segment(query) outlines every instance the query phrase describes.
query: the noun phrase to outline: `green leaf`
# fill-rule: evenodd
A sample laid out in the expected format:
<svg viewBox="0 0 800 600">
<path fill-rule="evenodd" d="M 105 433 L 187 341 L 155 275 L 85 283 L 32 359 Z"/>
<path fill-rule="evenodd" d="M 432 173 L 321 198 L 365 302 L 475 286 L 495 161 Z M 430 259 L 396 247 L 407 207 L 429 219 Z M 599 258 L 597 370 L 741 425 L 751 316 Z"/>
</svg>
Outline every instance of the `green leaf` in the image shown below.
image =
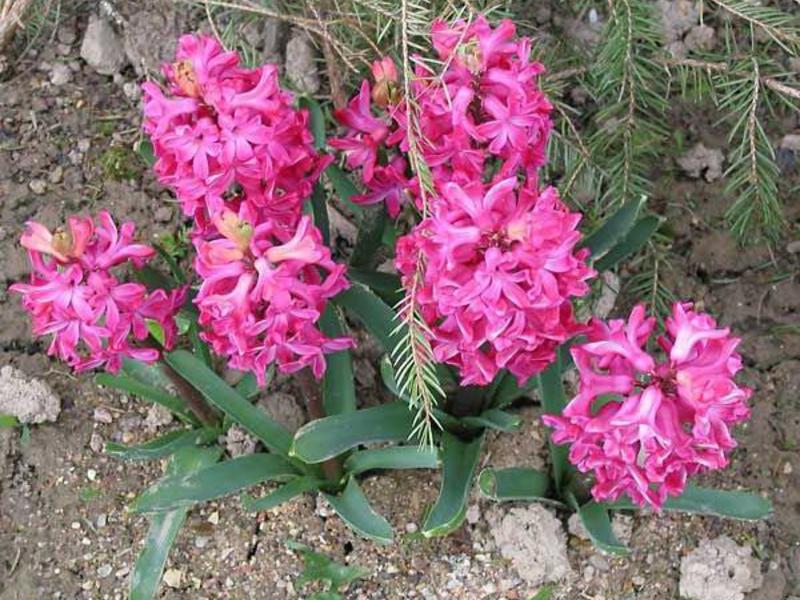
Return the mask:
<svg viewBox="0 0 800 600">
<path fill-rule="evenodd" d="M 481 428 L 483 427 L 504 432 L 513 432 L 518 430 L 521 424 L 521 420 L 519 416 L 511 414 L 499 409 L 490 409 L 477 416 L 469 416 L 463 417 L 459 420 L 467 426 Z"/>
<path fill-rule="evenodd" d="M 311 206 L 314 224 L 320 231 L 322 235 L 323 241 L 326 246 L 330 246 L 330 226 L 324 187 L 318 182 L 314 188 L 311 200 Z"/>
<path fill-rule="evenodd" d="M 156 161 L 156 159 L 153 146 L 149 139 L 141 139 L 135 147 L 136 152 L 148 167 L 153 167 Z"/>
<path fill-rule="evenodd" d="M 323 401 L 325 410 L 328 415 L 333 415 L 352 412 L 356 410 L 356 400 L 352 360 L 349 350 L 325 354 L 326 370 L 323 380 Z M 321 331 L 329 338 L 337 338 L 345 335 L 345 329 L 335 308 L 332 304 L 328 304 L 319 322 Z"/>
<path fill-rule="evenodd" d="M 358 229 L 358 234 L 349 265 L 362 268 L 371 268 L 375 266 L 378 255 L 378 250 L 382 243 L 382 238 L 387 219 L 386 207 L 382 204 L 378 206 L 364 207 Z"/>
<path fill-rule="evenodd" d="M 178 450 L 185 447 L 203 445 L 210 443 L 218 437 L 220 432 L 215 429 L 205 428 L 194 430 L 183 430 L 173 431 L 143 444 L 136 446 L 128 446 L 111 442 L 107 443 L 104 452 L 118 459 L 134 461 L 159 459 L 173 454 Z"/>
<path fill-rule="evenodd" d="M 743 520 L 760 520 L 768 517 L 774 512 L 770 501 L 757 494 L 743 491 L 720 490 L 700 487 L 688 484 L 682 495 L 676 498 L 668 498 L 663 505 L 663 510 L 698 514 Z M 638 510 L 638 506 L 626 498 L 610 503 L 604 503 L 605 508 Z"/>
<path fill-rule="evenodd" d="M 175 510 L 151 515 L 150 525 L 144 546 L 135 563 L 131 577 L 129 600 L 150 600 L 155 598 L 169 551 L 178 533 L 186 518 L 187 511 L 184 507 Z M 218 460 L 221 451 L 217 449 L 207 449 L 195 447 L 188 447 L 180 450 L 174 455 L 167 470 L 167 477 L 186 476 L 214 464 Z"/>
<path fill-rule="evenodd" d="M 361 214 L 363 210 L 362 207 L 352 202 L 352 197 L 358 194 L 358 190 L 351 180 L 342 169 L 337 166 L 332 164 L 325 169 L 325 174 L 339 197 L 354 214 Z"/>
<path fill-rule="evenodd" d="M 634 223 L 641 209 L 647 201 L 643 195 L 640 199 L 630 201 L 624 204 L 599 227 L 584 239 L 580 246 L 590 248 L 592 258 L 596 258 L 614 246 L 627 235 Z"/>
<path fill-rule="evenodd" d="M 319 489 L 326 481 L 313 476 L 302 476 L 289 481 L 270 493 L 260 498 L 255 498 L 246 494 L 242 496 L 242 502 L 244 510 L 248 512 L 257 512 L 270 510 L 304 493 Z"/>
<path fill-rule="evenodd" d="M 536 377 L 530 377 L 523 386 L 519 386 L 516 377 L 509 372 L 503 371 L 503 376 L 495 391 L 493 399 L 493 406 L 499 408 L 503 408 L 508 406 L 520 398 L 529 395 L 537 386 L 538 381 Z"/>
<path fill-rule="evenodd" d="M 413 415 L 406 404 L 401 402 L 394 402 L 378 406 L 314 420 L 306 424 L 296 432 L 291 450 L 291 454 L 308 463 L 318 463 L 337 456 L 346 451 L 362 444 L 373 442 L 392 442 L 403 441 L 407 439 L 413 427 Z"/>
<path fill-rule="evenodd" d="M 212 366 L 212 360 L 210 352 L 207 345 L 202 340 L 200 337 L 200 328 L 196 319 L 193 319 L 189 328 L 189 338 L 191 342 L 193 353 L 198 357 L 208 366 Z"/>
<path fill-rule="evenodd" d="M 654 215 L 648 215 L 637 222 L 625 238 L 612 248 L 601 258 L 596 261 L 593 265 L 597 271 L 603 271 L 611 269 L 623 260 L 640 250 L 657 230 L 661 223 L 661 218 Z"/>
<path fill-rule="evenodd" d="M 290 540 L 286 545 L 291 549 L 298 552 L 302 555 L 305 565 L 304 569 L 294 584 L 299 588 L 311 582 L 317 581 L 328 584 L 333 591 L 345 588 L 357 579 L 362 578 L 368 575 L 368 571 L 361 567 L 353 565 L 343 565 L 335 562 L 326 555 L 319 553 L 304 545 Z"/>
<path fill-rule="evenodd" d="M 248 400 L 252 400 L 259 395 L 261 389 L 255 376 L 252 372 L 247 372 L 242 378 L 233 388 L 243 397 Z M 269 385 L 274 377 L 274 366 L 270 365 L 267 369 L 265 374 L 266 382 L 264 389 Z"/>
<path fill-rule="evenodd" d="M 403 295 L 401 281 L 397 274 L 366 270 L 350 267 L 347 272 L 348 278 L 352 281 L 363 284 L 381 297 L 388 305 L 393 306 L 402 299 Z"/>
<path fill-rule="evenodd" d="M 438 453 L 435 448 L 415 446 L 396 446 L 356 451 L 348 457 L 343 466 L 345 472 L 351 475 L 355 475 L 372 470 L 403 469 L 434 469 L 439 467 Z"/>
<path fill-rule="evenodd" d="M 570 493 L 570 500 L 577 512 L 591 540 L 596 547 L 608 553 L 623 555 L 628 553 L 628 548 L 622 543 L 617 538 L 613 531 L 608 511 L 604 505 L 591 501 L 579 507 L 573 496 Z"/>
<path fill-rule="evenodd" d="M 202 469 L 189 475 L 179 475 L 163 479 L 144 492 L 133 502 L 132 509 L 136 512 L 158 512 L 188 506 L 228 495 L 269 480 L 285 481 L 297 476 L 298 472 L 284 457 L 274 454 L 260 453 L 237 458 Z"/>
<path fill-rule="evenodd" d="M 134 269 L 133 274 L 134 278 L 146 286 L 150 290 L 159 289 L 170 290 L 176 287 L 176 282 L 170 277 L 153 268 L 149 265 L 145 265 L 140 269 Z"/>
<path fill-rule="evenodd" d="M 300 106 L 308 110 L 310 119 L 310 126 L 314 139 L 314 145 L 317 150 L 324 148 L 326 143 L 325 126 L 325 116 L 321 106 L 316 100 L 308 96 L 301 96 L 299 99 Z"/>
<path fill-rule="evenodd" d="M 442 483 L 437 501 L 429 512 L 420 532 L 426 537 L 430 537 L 448 534 L 458 528 L 464 520 L 467 501 L 481 453 L 483 435 L 467 443 L 447 432 L 443 432 L 441 438 L 441 457 L 443 465 Z"/>
<path fill-rule="evenodd" d="M 550 586 L 546 586 L 541 588 L 540 588 L 536 594 L 527 600 L 550 600 L 554 592 L 554 588 Z"/>
<path fill-rule="evenodd" d="M 18 420 L 15 416 L 6 414 L 0 414 L 0 428 L 14 428 L 20 424 Z"/>
<path fill-rule="evenodd" d="M 267 448 L 284 456 L 288 455 L 292 442 L 291 434 L 284 428 L 268 416 L 259 408 L 251 404 L 225 382 L 205 364 L 199 359 L 185 350 L 177 350 L 165 355 L 165 359 L 170 366 L 202 393 L 208 402 L 223 412 L 262 442 Z"/>
<path fill-rule="evenodd" d="M 396 313 L 382 300 L 365 286 L 354 283 L 351 287 L 335 296 L 333 300 L 336 304 L 343 307 L 350 316 L 360 321 L 366 328 L 381 344 L 387 353 L 391 354 L 396 344 L 403 336 L 402 332 L 396 330 L 397 326 Z"/>
<path fill-rule="evenodd" d="M 323 494 L 339 516 L 344 520 L 346 524 L 358 534 L 381 544 L 387 544 L 392 542 L 393 534 L 391 526 L 385 518 L 376 512 L 372 507 L 355 479 L 351 477 L 340 495 Z"/>
<path fill-rule="evenodd" d="M 128 364 L 124 364 L 122 369 L 118 375 L 112 375 L 108 373 L 100 373 L 95 376 L 95 380 L 98 384 L 123 391 L 160 405 L 168 409 L 181 420 L 192 425 L 199 425 L 197 419 L 186 407 L 183 401 L 165 390 L 160 386 L 150 385 L 137 377 L 128 376 L 127 372 L 135 372 L 140 375 L 144 371 L 130 371 L 126 368 Z"/>
<path fill-rule="evenodd" d="M 545 414 L 560 415 L 567 403 L 562 384 L 560 362 L 560 355 L 548 368 L 538 375 L 541 396 Z M 566 480 L 572 469 L 568 459 L 569 450 L 567 446 L 554 444 L 548 435 L 548 442 L 555 486 L 557 490 L 561 491 Z"/>
<path fill-rule="evenodd" d="M 180 283 L 186 283 L 187 279 L 183 270 L 173 255 L 168 252 L 158 243 L 152 243 L 152 245 L 160 256 L 167 264 L 174 279 Z"/>
<path fill-rule="evenodd" d="M 478 485 L 482 494 L 491 499 L 497 501 L 523 500 L 527 501 L 545 499 L 550 485 L 550 479 L 546 474 L 533 468 L 517 467 L 500 469 L 488 468 L 482 471 L 478 478 Z"/>
</svg>

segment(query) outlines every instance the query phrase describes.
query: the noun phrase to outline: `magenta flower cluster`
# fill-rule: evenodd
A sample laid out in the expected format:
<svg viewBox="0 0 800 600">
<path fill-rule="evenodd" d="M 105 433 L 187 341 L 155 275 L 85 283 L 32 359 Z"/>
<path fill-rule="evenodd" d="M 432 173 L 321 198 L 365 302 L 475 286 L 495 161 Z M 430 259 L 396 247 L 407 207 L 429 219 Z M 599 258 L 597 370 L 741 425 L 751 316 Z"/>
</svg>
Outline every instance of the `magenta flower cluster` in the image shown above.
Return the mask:
<svg viewBox="0 0 800 600">
<path fill-rule="evenodd" d="M 251 70 L 239 66 L 236 52 L 226 52 L 212 37 L 187 35 L 180 38 L 175 62 L 163 69 L 168 83 L 166 92 L 154 82 L 145 83 L 145 129 L 151 138 L 157 160 L 155 169 L 160 181 L 174 190 L 186 214 L 194 218 L 193 244 L 197 250 L 195 269 L 202 282 L 194 301 L 200 313 L 201 336 L 217 354 L 227 357 L 232 368 L 252 371 L 263 385 L 266 366 L 274 362 L 284 372 L 294 372 L 308 365 L 318 378 L 325 370 L 324 354 L 351 346 L 349 338 L 327 339 L 316 326 L 328 299 L 347 286 L 344 266 L 334 264 L 318 230 L 303 213 L 303 205 L 330 159 L 316 153 L 308 124 L 309 112 L 292 107 L 292 95 L 280 88 L 276 66 L 268 64 Z"/>
<path fill-rule="evenodd" d="M 416 283 L 418 304 L 433 335 L 431 342 L 436 359 L 458 367 L 464 385 L 488 385 L 501 369 L 506 369 L 523 382 L 553 362 L 557 347 L 583 329 L 574 319 L 570 297 L 588 294 L 586 280 L 595 274 L 586 264 L 587 250 L 574 251 L 581 236 L 576 228 L 581 215 L 569 211 L 559 199 L 555 189 L 550 187 L 541 192 L 525 187 L 519 189 L 515 178 L 507 178 L 488 187 L 478 183 L 462 187 L 454 183 L 445 184 L 442 196 L 433 203 L 433 214 L 398 242 L 396 263 L 408 286 L 413 284 L 419 261 L 423 261 L 422 281 Z"/>
<path fill-rule="evenodd" d="M 709 314 L 695 312 L 690 303 L 676 303 L 662 333 L 656 340 L 664 356 L 657 356 L 645 349 L 655 327 L 655 318 L 646 318 L 643 305 L 634 308 L 628 320 L 592 321 L 586 341 L 570 349 L 580 376 L 579 391 L 560 416 L 548 415 L 543 420 L 554 429 L 553 441 L 571 444 L 570 459 L 580 471 L 594 473 L 593 497 L 598 501 L 615 500 L 624 494 L 640 505 L 648 504 L 659 509 L 668 496 L 679 496 L 685 488 L 687 477 L 704 470 L 722 469 L 728 465 L 727 455 L 736 445 L 728 428 L 749 418 L 748 400 L 753 391 L 735 384 L 734 376 L 741 368 L 741 357 L 735 350 L 740 340 L 731 336 L 728 328 L 720 328 Z"/>
<path fill-rule="evenodd" d="M 365 204 L 385 202 L 390 216 L 396 216 L 405 202 L 419 200 L 419 180 L 407 174 L 404 155 L 409 149 L 409 126 L 421 154 L 430 169 L 436 193 L 442 193 L 445 184 L 452 182 L 462 186 L 483 180 L 489 169 L 494 170 L 497 181 L 522 174 L 532 189 L 536 187 L 537 170 L 545 161 L 547 141 L 552 127 L 550 115 L 552 107 L 537 85 L 537 76 L 545 70 L 539 62 L 530 62 L 531 44 L 527 38 L 516 38 L 513 22 L 504 19 L 494 30 L 481 15 L 469 24 L 460 21 L 452 26 L 436 20 L 430 32 L 438 60 L 445 65 L 443 73 L 434 72 L 424 61 L 418 60 L 410 91 L 417 119 L 410 124 L 396 67 L 387 57 L 373 66 L 374 88 L 365 79 L 359 93 L 346 108 L 334 113 L 347 130 L 345 137 L 331 140 L 330 145 L 344 152 L 349 168 L 359 168 L 367 193 L 354 198 L 354 202 Z"/>
<path fill-rule="evenodd" d="M 126 266 L 141 268 L 154 256 L 154 249 L 133 242 L 135 224 L 128 222 L 117 228 L 108 212 L 101 211 L 94 222 L 91 218 L 70 217 L 67 230 L 48 231 L 43 225 L 30 221 L 21 239 L 22 245 L 27 249 L 32 267 L 29 284 L 13 284 L 9 290 L 21 294 L 24 307 L 31 316 L 34 334 L 38 336 L 52 336 L 48 354 L 57 356 L 78 371 L 102 367 L 112 372 L 118 371 L 125 356 L 150 363 L 159 357 L 158 349 L 134 342 L 143 342 L 149 335 L 148 322 L 161 328 L 165 348 L 172 348 L 176 333 L 175 316 L 183 303 L 186 289 L 148 291 L 144 285 L 119 278 L 118 271 Z"/>
<path fill-rule="evenodd" d="M 416 75 L 410 86 L 417 124 L 411 124 L 394 64 L 387 58 L 373 65 L 374 88 L 366 80 L 348 108 L 335 113 L 348 130 L 346 136 L 330 142 L 345 153 L 349 167 L 359 167 L 367 193 L 353 200 L 367 204 L 383 201 L 393 217 L 409 199 L 421 208 L 420 182 L 409 174 L 404 154 L 410 150 L 409 131 L 430 171 L 432 189 L 427 203 L 430 215 L 397 242 L 396 265 L 428 326 L 435 359 L 458 367 L 463 385 L 487 385 L 505 368 L 523 382 L 546 367 L 554 359 L 556 347 L 581 330 L 573 316 L 571 298 L 588 293 L 586 281 L 595 273 L 585 264 L 588 251 L 575 249 L 582 235 L 576 230 L 580 215 L 569 211 L 552 188 L 539 191 L 537 170 L 545 161 L 552 107 L 536 83 L 543 66 L 530 60 L 531 41 L 516 37 L 514 24 L 505 19 L 494 29 L 482 16 L 470 23 L 434 23 L 431 35 L 438 62 L 445 65 L 443 73 L 433 74 L 422 60 L 417 60 Z M 373 104 L 384 111 L 379 117 L 374 114 Z"/>
</svg>

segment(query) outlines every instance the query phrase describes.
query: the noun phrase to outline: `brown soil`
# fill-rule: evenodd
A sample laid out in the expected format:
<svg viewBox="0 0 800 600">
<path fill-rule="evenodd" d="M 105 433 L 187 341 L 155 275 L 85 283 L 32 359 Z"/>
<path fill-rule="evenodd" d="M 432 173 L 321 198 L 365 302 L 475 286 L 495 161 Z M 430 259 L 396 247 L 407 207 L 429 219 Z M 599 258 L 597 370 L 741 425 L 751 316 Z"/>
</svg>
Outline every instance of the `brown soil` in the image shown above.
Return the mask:
<svg viewBox="0 0 800 600">
<path fill-rule="evenodd" d="M 28 441 L 21 440 L 18 430 L 0 429 L 0 600 L 31 600 L 41 598 L 125 598 L 128 574 L 147 528 L 145 519 L 126 510 L 132 498 L 160 475 L 162 466 L 156 463 L 121 463 L 93 449 L 105 440 L 143 441 L 154 434 L 142 424 L 148 408 L 143 402 L 98 388 L 89 376 L 75 377 L 43 355 L 43 344 L 32 339 L 17 298 L 8 296 L 6 285 L 25 276 L 26 260 L 17 243 L 24 221 L 31 218 L 53 227 L 71 213 L 109 207 L 117 217 L 137 220 L 147 238 L 175 229 L 178 211 L 156 212 L 172 202 L 134 155 L 125 155 L 133 174 L 129 181 L 116 181 L 102 165 L 110 148 L 129 149 L 139 134 L 138 104 L 126 98 L 121 83 L 95 73 L 79 59 L 80 40 L 89 13 L 82 2 L 72 11 L 66 9 L 57 31 L 28 50 L 0 87 L 0 365 L 10 364 L 49 383 L 61 397 L 64 407 L 57 424 L 33 427 Z M 576 536 L 568 539 L 573 578 L 557 587 L 556 598 L 667 600 L 676 597 L 680 559 L 704 538 L 726 534 L 754 548 L 768 580 L 751 598 L 777 600 L 800 592 L 800 401 L 800 255 L 758 247 L 740 251 L 719 224 L 726 200 L 722 182 L 688 181 L 672 169 L 657 188 L 670 195 L 656 200 L 677 233 L 669 282 L 684 297 L 693 298 L 743 337 L 744 379 L 756 389 L 752 420 L 738 431 L 739 446 L 730 469 L 701 482 L 728 488 L 741 486 L 764 492 L 775 504 L 775 517 L 763 523 L 745 524 L 704 517 L 635 515 L 630 557 L 604 557 Z M 298 557 L 285 548 L 285 540 L 296 539 L 341 561 L 365 566 L 371 574 L 348 590 L 347 598 L 399 599 L 403 598 L 524 599 L 533 593 L 495 549 L 484 517 L 491 505 L 475 496 L 467 525 L 445 539 L 425 541 L 413 535 L 426 507 L 435 499 L 438 473 L 386 474 L 364 481 L 365 492 L 398 532 L 396 544 L 380 547 L 356 537 L 310 495 L 259 516 L 243 512 L 236 497 L 193 509 L 168 563 L 183 574 L 179 588 L 163 588 L 163 598 L 279 599 L 304 596 L 292 584 L 303 566 Z M 526 424 L 520 433 L 491 439 L 486 461 L 497 466 L 542 461 L 542 436 L 534 407 L 523 410 Z M 66 63 L 72 70 L 71 82 L 56 88 L 48 81 L 54 63 Z M 112 413 L 112 423 L 95 422 L 92 414 L 101 407 Z M 45 181 L 45 190 L 31 191 L 36 180 Z M 126 70 L 123 81 L 134 81 L 135 73 Z M 712 134 L 695 134 L 696 139 L 718 138 Z M 704 132 L 707 122 L 692 126 Z M 376 374 L 365 368 L 367 380 Z"/>
</svg>

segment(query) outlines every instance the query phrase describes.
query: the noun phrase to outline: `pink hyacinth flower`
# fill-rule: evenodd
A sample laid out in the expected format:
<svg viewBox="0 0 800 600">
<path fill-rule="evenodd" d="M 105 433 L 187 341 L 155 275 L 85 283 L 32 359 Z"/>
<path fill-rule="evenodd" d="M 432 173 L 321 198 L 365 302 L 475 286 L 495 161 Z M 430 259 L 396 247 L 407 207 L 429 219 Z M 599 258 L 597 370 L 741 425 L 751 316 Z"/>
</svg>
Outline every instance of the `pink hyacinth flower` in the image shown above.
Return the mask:
<svg viewBox="0 0 800 600">
<path fill-rule="evenodd" d="M 52 234 L 41 224 L 29 221 L 20 243 L 28 249 L 32 270 L 29 283 L 12 284 L 11 291 L 21 294 L 23 306 L 31 316 L 35 336 L 52 337 L 47 353 L 57 356 L 78 371 L 101 367 L 116 373 L 125 357 L 151 362 L 159 357 L 158 349 L 137 345 L 149 336 L 147 321 L 158 324 L 165 333 L 165 348 L 172 348 L 176 332 L 175 317 L 184 301 L 186 289 L 181 288 L 168 292 L 159 289 L 149 292 L 142 284 L 122 281 L 111 270 L 129 264 L 139 269 L 155 255 L 153 249 L 133 241 L 135 226 L 127 222 L 118 228 L 109 214 L 102 210 L 94 221 L 89 218 L 69 217 L 69 231 L 59 230 Z"/>
<path fill-rule="evenodd" d="M 660 509 L 667 497 L 681 495 L 689 477 L 701 471 L 720 469 L 728 465 L 728 454 L 736 445 L 728 429 L 749 417 L 748 401 L 753 391 L 735 384 L 734 377 L 741 368 L 741 357 L 734 351 L 740 340 L 730 336 L 729 329 L 719 328 L 710 315 L 695 312 L 690 303 L 676 303 L 657 342 L 665 355 L 657 356 L 647 351 L 646 346 L 655 326 L 655 318 L 646 318 L 643 305 L 635 306 L 628 320 L 593 321 L 585 342 L 571 348 L 580 377 L 579 391 L 561 414 L 542 417 L 553 430 L 553 442 L 570 444 L 570 459 L 580 471 L 594 474 L 593 497 L 599 501 L 615 500 L 624 494 L 638 504 Z"/>
</svg>

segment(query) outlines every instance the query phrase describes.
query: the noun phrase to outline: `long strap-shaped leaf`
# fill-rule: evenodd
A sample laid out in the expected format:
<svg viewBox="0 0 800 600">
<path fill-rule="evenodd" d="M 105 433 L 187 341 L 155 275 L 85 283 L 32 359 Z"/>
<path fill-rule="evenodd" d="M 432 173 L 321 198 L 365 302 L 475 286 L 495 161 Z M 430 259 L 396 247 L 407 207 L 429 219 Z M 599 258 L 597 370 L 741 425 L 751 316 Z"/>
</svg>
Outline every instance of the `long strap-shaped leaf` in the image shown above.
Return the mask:
<svg viewBox="0 0 800 600">
<path fill-rule="evenodd" d="M 219 430 L 210 428 L 193 430 L 183 430 L 173 431 L 143 444 L 136 446 L 128 446 L 110 442 L 105 445 L 105 453 L 120 459 L 134 461 L 143 460 L 152 460 L 162 458 L 173 454 L 182 448 L 207 444 L 217 438 L 220 434 Z"/>
<path fill-rule="evenodd" d="M 680 497 L 667 499 L 662 508 L 663 510 L 699 514 L 744 520 L 760 520 L 768 517 L 773 513 L 773 508 L 769 500 L 757 494 L 744 491 L 719 490 L 688 485 Z M 611 509 L 638 509 L 638 506 L 626 498 L 615 502 L 604 503 L 605 507 Z"/>
<path fill-rule="evenodd" d="M 166 408 L 184 422 L 193 425 L 197 425 L 198 421 L 186 407 L 183 401 L 177 397 L 158 387 L 150 385 L 123 373 L 116 375 L 108 373 L 100 373 L 95 376 L 95 380 L 98 384 L 123 391 L 162 406 Z"/>
<path fill-rule="evenodd" d="M 278 506 L 306 492 L 316 490 L 326 483 L 325 481 L 313 476 L 303 476 L 292 480 L 282 485 L 277 489 L 263 497 L 257 499 L 247 495 L 243 495 L 242 502 L 244 509 L 249 512 L 256 512 L 269 510 Z"/>
<path fill-rule="evenodd" d="M 589 248 L 593 260 L 611 248 L 625 237 L 632 227 L 647 198 L 643 196 L 639 199 L 630 201 L 624 204 L 599 227 L 584 239 L 580 246 Z"/>
<path fill-rule="evenodd" d="M 443 466 L 442 481 L 438 498 L 436 502 L 429 512 L 422 528 L 423 535 L 427 537 L 446 535 L 460 526 L 466 514 L 466 504 L 480 457 L 483 438 L 482 434 L 471 442 L 466 442 L 447 432 L 443 432 L 441 439 L 441 458 Z"/>
<path fill-rule="evenodd" d="M 360 535 L 381 544 L 387 544 L 392 542 L 393 534 L 391 526 L 386 519 L 375 511 L 362 491 L 355 478 L 350 478 L 347 483 L 342 493 L 338 495 L 324 494 L 325 497 L 337 513 L 345 522 L 351 528 Z"/>
<path fill-rule="evenodd" d="M 191 474 L 169 477 L 160 481 L 140 495 L 132 505 L 134 512 L 159 512 L 225 496 L 268 480 L 286 481 L 298 476 L 298 472 L 284 457 L 274 454 L 259 453 L 234 459 L 202 469 Z"/>
<path fill-rule="evenodd" d="M 397 330 L 398 324 L 395 311 L 376 295 L 363 285 L 354 283 L 350 288 L 340 293 L 333 299 L 335 303 L 345 308 L 350 316 L 361 321 L 369 332 L 376 337 L 387 353 L 391 355 L 397 343 L 403 336 L 402 332 Z"/>
<path fill-rule="evenodd" d="M 259 408 L 251 404 L 194 355 L 184 350 L 177 350 L 165 355 L 165 359 L 171 367 L 202 393 L 207 400 L 256 437 L 270 450 L 287 456 L 292 442 L 291 434 Z"/>
<path fill-rule="evenodd" d="M 532 468 L 518 467 L 499 469 L 488 468 L 483 470 L 478 477 L 478 484 L 482 494 L 495 501 L 520 501 L 545 500 L 550 484 L 550 480 L 547 474 Z"/>
<path fill-rule="evenodd" d="M 642 248 L 659 227 L 661 222 L 661 218 L 654 215 L 649 215 L 639 220 L 625 237 L 625 238 L 612 248 L 605 255 L 595 262 L 593 266 L 599 271 L 604 271 L 610 269 L 615 266 L 624 259 L 630 256 Z"/>
<path fill-rule="evenodd" d="M 326 370 L 323 380 L 323 399 L 325 411 L 329 415 L 341 414 L 355 411 L 357 407 L 354 382 L 352 360 L 349 350 L 325 354 Z M 345 331 L 335 307 L 329 303 L 320 320 L 320 328 L 327 337 L 332 338 L 340 337 L 345 335 Z"/>
<path fill-rule="evenodd" d="M 398 446 L 363 450 L 355 452 L 348 457 L 344 464 L 344 469 L 348 474 L 353 475 L 372 470 L 399 469 L 435 469 L 440 465 L 438 453 L 434 448 L 416 446 Z"/>
<path fill-rule="evenodd" d="M 594 545 L 603 551 L 614 554 L 627 554 L 629 550 L 616 536 L 613 530 L 609 513 L 605 505 L 591 501 L 580 507 L 572 494 L 568 493 L 568 499 L 570 503 L 577 512 L 584 527 Z"/>
<path fill-rule="evenodd" d="M 561 378 L 560 359 L 558 358 L 549 367 L 538 376 L 544 410 L 547 414 L 560 415 L 566 405 L 566 399 Z M 571 470 L 568 458 L 569 451 L 568 447 L 554 444 L 550 439 L 549 446 L 554 482 L 558 491 L 561 491 L 564 483 Z"/>
<path fill-rule="evenodd" d="M 135 563 L 131 577 L 129 600 L 150 600 L 155 597 L 168 554 L 178 532 L 186 520 L 187 508 L 179 508 L 174 510 L 155 514 L 150 517 L 150 525 L 144 546 Z M 181 449 L 173 457 L 167 470 L 167 477 L 186 476 L 214 464 L 219 458 L 221 450 L 195 447 Z"/>
<path fill-rule="evenodd" d="M 413 427 L 413 416 L 404 402 L 395 402 L 361 410 L 350 413 L 313 420 L 302 427 L 296 432 L 290 454 L 308 463 L 318 463 L 334 457 L 354 447 L 371 442 L 393 442 L 406 440 Z"/>
</svg>

